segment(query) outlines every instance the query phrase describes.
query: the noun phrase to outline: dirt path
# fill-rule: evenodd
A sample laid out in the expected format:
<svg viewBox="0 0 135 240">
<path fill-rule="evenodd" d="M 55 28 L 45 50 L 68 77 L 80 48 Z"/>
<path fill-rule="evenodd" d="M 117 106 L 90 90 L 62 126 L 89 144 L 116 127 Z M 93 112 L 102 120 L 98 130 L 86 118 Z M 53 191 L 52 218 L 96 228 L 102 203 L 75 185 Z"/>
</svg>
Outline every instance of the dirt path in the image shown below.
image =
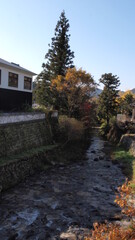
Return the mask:
<svg viewBox="0 0 135 240">
<path fill-rule="evenodd" d="M 66 166 L 56 166 L 40 174 L 29 178 L 23 183 L 22 183 L 3 194 L 0 203 L 0 240 L 23 240 L 27 239 L 31 240 L 78 239 L 84 239 L 84 234 L 91 228 L 94 221 L 103 221 L 106 219 L 111 220 L 119 217 L 120 210 L 114 203 L 116 188 L 123 183 L 124 178 L 119 167 L 113 164 L 105 154 L 104 149 L 108 144 L 95 135 L 92 139 L 92 142 L 86 154 L 87 156 L 87 160 L 83 160 L 77 163 L 70 164 Z"/>
</svg>

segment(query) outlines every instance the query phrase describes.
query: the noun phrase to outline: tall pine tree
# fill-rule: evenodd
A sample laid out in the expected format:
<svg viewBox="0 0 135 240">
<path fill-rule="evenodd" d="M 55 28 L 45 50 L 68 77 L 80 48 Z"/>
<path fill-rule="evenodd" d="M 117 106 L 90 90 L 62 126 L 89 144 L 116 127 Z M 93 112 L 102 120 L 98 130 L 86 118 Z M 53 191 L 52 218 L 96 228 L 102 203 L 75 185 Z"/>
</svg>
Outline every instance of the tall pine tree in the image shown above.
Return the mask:
<svg viewBox="0 0 135 240">
<path fill-rule="evenodd" d="M 60 16 L 60 18 L 56 25 L 54 37 L 52 39 L 52 43 L 48 46 L 50 47 L 46 55 L 45 54 L 46 63 L 42 63 L 43 71 L 38 75 L 37 80 L 38 80 L 37 87 L 34 94 L 38 95 L 38 101 L 40 104 L 40 98 L 43 100 L 44 98 L 44 103 L 46 106 L 50 105 L 54 105 L 55 107 L 55 103 L 57 98 L 58 97 L 56 92 L 53 92 L 53 91 L 50 87 L 52 79 L 56 78 L 59 75 L 65 76 L 67 68 L 72 68 L 74 67 L 73 62 L 74 54 L 75 53 L 70 50 L 69 40 L 70 34 L 68 34 L 69 28 L 70 27 L 69 22 L 65 15 L 65 12 L 63 11 Z M 38 91 L 40 89 L 40 95 Z M 43 101 L 42 102 L 43 105 Z"/>
<path fill-rule="evenodd" d="M 98 108 L 98 114 L 101 119 L 105 119 L 107 121 L 107 125 L 109 125 L 110 118 L 114 115 L 116 115 L 117 108 L 117 104 L 116 99 L 118 95 L 118 89 L 117 89 L 120 84 L 120 80 L 119 79 L 116 75 L 112 75 L 112 73 L 106 73 L 102 75 L 99 81 L 104 85 L 104 88 L 101 94 L 100 93 Z"/>
<path fill-rule="evenodd" d="M 66 18 L 65 16 L 65 12 L 63 11 L 61 14 L 60 19 L 57 23 L 55 30 L 55 35 L 52 39 L 51 47 L 50 48 L 45 56 L 45 59 L 47 59 L 47 63 L 42 65 L 44 69 L 43 71 L 48 73 L 48 78 L 50 79 L 54 78 L 58 75 L 60 75 L 65 76 L 66 70 L 69 68 L 73 67 L 73 62 L 74 54 L 70 49 L 69 43 L 69 39 L 70 35 L 68 34 L 69 28 L 69 22 Z"/>
</svg>

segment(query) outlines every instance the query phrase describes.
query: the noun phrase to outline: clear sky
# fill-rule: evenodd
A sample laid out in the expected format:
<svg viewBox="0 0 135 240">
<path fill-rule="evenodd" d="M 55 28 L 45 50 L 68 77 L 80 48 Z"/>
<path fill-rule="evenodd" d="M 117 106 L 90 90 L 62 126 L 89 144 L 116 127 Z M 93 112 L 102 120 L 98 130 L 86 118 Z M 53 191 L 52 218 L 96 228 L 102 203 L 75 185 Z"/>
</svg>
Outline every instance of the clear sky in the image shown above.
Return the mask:
<svg viewBox="0 0 135 240">
<path fill-rule="evenodd" d="M 71 34 L 70 41 L 71 50 L 74 51 L 75 55 L 74 63 L 78 69 L 81 67 L 88 72 L 92 74 L 97 83 L 102 74 L 111 72 L 115 75 L 119 76 L 121 83 L 120 89 L 125 90 L 135 88 L 135 0 L 0 0 L 0 57 L 8 61 L 18 63 L 22 66 L 39 74 L 42 70 L 41 66 L 44 61 L 44 57 L 48 50 L 48 44 L 51 43 L 51 39 L 54 35 L 54 30 L 62 10 L 65 10 L 66 17 L 69 19 L 70 27 L 69 33 Z"/>
</svg>

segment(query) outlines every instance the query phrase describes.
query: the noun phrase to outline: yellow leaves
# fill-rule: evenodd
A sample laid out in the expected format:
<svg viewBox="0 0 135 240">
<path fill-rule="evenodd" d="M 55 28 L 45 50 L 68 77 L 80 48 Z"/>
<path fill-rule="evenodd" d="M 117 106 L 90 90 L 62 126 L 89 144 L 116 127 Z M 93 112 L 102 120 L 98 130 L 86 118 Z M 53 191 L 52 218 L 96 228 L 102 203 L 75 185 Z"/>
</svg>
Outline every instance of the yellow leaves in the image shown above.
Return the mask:
<svg viewBox="0 0 135 240">
<path fill-rule="evenodd" d="M 129 90 L 127 91 L 123 93 L 121 93 L 120 91 L 119 96 L 116 101 L 117 101 L 117 102 L 119 109 L 120 112 L 125 114 L 130 115 L 132 111 L 132 109 L 131 105 L 135 98 L 135 94 L 134 94 Z"/>
<path fill-rule="evenodd" d="M 58 75 L 57 78 L 52 80 L 51 85 L 52 89 L 54 86 L 57 90 L 58 91 L 63 91 L 63 89 L 64 85 L 63 87 L 64 77 L 60 75 Z"/>
<path fill-rule="evenodd" d="M 72 69 L 68 69 L 66 74 L 65 79 L 67 81 L 71 81 L 73 83 L 77 84 L 81 83 L 79 84 L 84 83 L 92 83 L 93 81 L 93 79 L 91 75 L 85 71 L 81 69 L 77 70 L 76 68 L 70 68 Z"/>
<path fill-rule="evenodd" d="M 121 104 L 123 101 L 124 103 L 124 101 L 128 96 L 132 96 L 134 99 L 134 94 L 129 90 L 125 91 L 124 93 L 120 93 L 118 98 L 117 99 L 118 104 Z"/>
<path fill-rule="evenodd" d="M 56 88 L 58 90 L 56 91 L 61 91 L 68 90 L 70 92 L 74 91 L 77 87 L 81 87 L 82 89 L 87 86 L 88 87 L 92 89 L 93 86 L 94 88 L 94 81 L 91 75 L 85 71 L 81 69 L 77 70 L 75 69 L 77 68 L 70 68 L 72 69 L 68 69 L 66 74 L 65 77 L 60 75 L 57 76 L 55 80 L 54 78 L 52 81 L 51 86 Z"/>
<path fill-rule="evenodd" d="M 133 95 L 131 91 L 129 90 L 125 91 L 121 96 L 122 99 L 125 99 L 127 95 Z"/>
</svg>

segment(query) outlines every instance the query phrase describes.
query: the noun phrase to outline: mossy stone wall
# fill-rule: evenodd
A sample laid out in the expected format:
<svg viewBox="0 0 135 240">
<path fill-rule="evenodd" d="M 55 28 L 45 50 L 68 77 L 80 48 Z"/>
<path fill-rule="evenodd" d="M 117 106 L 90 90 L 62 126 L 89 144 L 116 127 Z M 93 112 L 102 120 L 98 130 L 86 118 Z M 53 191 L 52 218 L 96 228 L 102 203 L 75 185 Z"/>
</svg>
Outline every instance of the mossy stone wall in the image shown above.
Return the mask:
<svg viewBox="0 0 135 240">
<path fill-rule="evenodd" d="M 56 145 L 51 145 L 49 149 L 49 147 L 42 147 L 30 150 L 31 151 L 22 154 L 22 156 L 16 155 L 13 157 L 12 155 L 12 161 L 10 158 L 4 163 L 0 165 L 0 192 L 14 186 L 22 181 L 24 181 L 27 177 L 43 170 L 52 165 L 52 160 L 54 159 L 54 155 L 57 150 L 56 151 L 57 147 Z"/>
<path fill-rule="evenodd" d="M 122 144 L 126 150 L 129 150 L 134 157 L 135 155 L 135 134 L 126 134 L 122 135 L 122 136 L 120 140 L 120 144 Z"/>
<path fill-rule="evenodd" d="M 38 121 L 33 121 L 17 123 L 6 124 L 4 125 L 0 125 L 0 157 L 7 156 L 14 154 L 23 152 L 29 150 L 29 149 L 39 147 L 43 145 L 48 145 L 52 143 L 52 135 L 50 126 L 47 122 L 46 120 L 36 120 Z"/>
</svg>

